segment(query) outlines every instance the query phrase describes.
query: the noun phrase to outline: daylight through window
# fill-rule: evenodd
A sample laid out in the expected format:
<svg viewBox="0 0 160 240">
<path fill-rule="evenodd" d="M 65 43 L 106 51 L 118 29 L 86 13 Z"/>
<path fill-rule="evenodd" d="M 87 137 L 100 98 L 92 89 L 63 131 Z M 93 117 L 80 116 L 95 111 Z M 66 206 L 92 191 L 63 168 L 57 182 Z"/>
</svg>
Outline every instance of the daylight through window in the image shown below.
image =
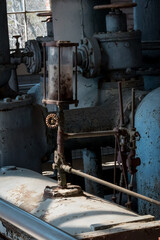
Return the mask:
<svg viewBox="0 0 160 240">
<path fill-rule="evenodd" d="M 25 45 L 25 41 L 29 40 L 30 39 L 34 39 L 38 36 L 42 36 L 46 35 L 46 24 L 47 23 L 41 22 L 47 18 L 45 17 L 37 17 L 37 13 L 48 11 L 50 10 L 50 7 L 49 0 L 35 0 L 37 1 L 29 0 L 7 0 L 8 23 L 9 31 L 10 47 L 11 49 L 15 48 L 15 39 L 12 37 L 15 35 L 21 35 L 20 42 L 20 46 L 22 49 Z"/>
</svg>

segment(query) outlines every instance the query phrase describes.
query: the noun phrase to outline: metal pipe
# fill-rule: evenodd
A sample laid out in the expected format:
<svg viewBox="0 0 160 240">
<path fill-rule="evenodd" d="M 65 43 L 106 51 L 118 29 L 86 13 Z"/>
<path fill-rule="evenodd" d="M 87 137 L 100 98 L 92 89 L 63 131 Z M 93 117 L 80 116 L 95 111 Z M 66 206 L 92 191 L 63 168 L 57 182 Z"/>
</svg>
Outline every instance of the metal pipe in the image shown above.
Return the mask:
<svg viewBox="0 0 160 240">
<path fill-rule="evenodd" d="M 89 175 L 85 173 L 79 171 L 72 168 L 67 165 L 62 165 L 61 168 L 65 171 L 69 173 L 71 173 L 88 179 L 92 181 L 94 181 L 98 183 L 108 187 L 124 193 L 131 196 L 144 200 L 157 205 L 160 206 L 160 201 L 155 200 L 140 194 L 134 192 L 129 190 L 116 185 L 103 180 L 97 178 Z"/>
<path fill-rule="evenodd" d="M 46 63 L 46 45 L 44 42 L 43 49 L 43 59 L 44 73 L 43 89 L 43 98 L 46 99 L 46 70 L 47 72 Z"/>
<path fill-rule="evenodd" d="M 132 88 L 132 129 L 135 129 L 135 90 L 136 89 Z"/>
<path fill-rule="evenodd" d="M 110 130 L 106 131 L 97 131 L 89 132 L 73 133 L 65 133 L 65 138 L 67 139 L 86 138 L 98 137 L 109 136 L 113 136 L 119 132 L 114 130 L 113 130 Z"/>
<path fill-rule="evenodd" d="M 75 99 L 77 102 L 77 46 L 75 46 Z"/>
<path fill-rule="evenodd" d="M 60 46 L 58 46 L 58 73 L 59 71 L 58 75 L 59 73 L 58 78 L 58 101 L 62 100 L 61 99 L 60 93 L 61 91 L 60 92 L 61 82 L 60 84 L 61 76 L 61 65 L 60 67 L 61 61 L 61 55 L 60 57 L 61 53 Z"/>
<path fill-rule="evenodd" d="M 61 230 L 56 227 L 51 225 L 32 215 L 19 208 L 8 202 L 4 200 L 0 199 L 0 217 L 9 223 L 22 230 L 23 231 L 36 239 L 41 240 L 75 240 L 76 238 Z"/>
<path fill-rule="evenodd" d="M 123 105 L 122 90 L 122 83 L 120 82 L 118 82 L 118 87 L 119 97 L 120 111 L 120 120 L 121 126 L 124 126 L 124 118 Z"/>
</svg>

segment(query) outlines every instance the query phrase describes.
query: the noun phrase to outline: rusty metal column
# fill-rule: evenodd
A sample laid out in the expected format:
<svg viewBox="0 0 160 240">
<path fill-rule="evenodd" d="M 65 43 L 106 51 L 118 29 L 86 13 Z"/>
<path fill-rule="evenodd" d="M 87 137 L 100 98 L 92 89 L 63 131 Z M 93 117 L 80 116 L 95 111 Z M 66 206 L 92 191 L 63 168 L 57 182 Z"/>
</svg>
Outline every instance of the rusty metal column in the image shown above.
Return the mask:
<svg viewBox="0 0 160 240">
<path fill-rule="evenodd" d="M 65 163 L 64 150 L 64 118 L 63 107 L 60 103 L 58 106 L 59 120 L 58 124 L 57 139 L 57 152 L 59 160 L 58 159 L 59 164 L 63 164 Z M 58 183 L 59 187 L 64 188 L 66 188 L 67 187 L 66 174 L 63 169 L 58 168 L 57 176 L 58 178 Z"/>
<path fill-rule="evenodd" d="M 7 65 L 10 64 L 10 60 L 9 43 L 8 30 L 7 17 L 6 0 L 1 0 L 0 3 L 0 66 L 1 66 L 5 67 L 3 70 L 0 70 L 0 87 L 3 86 L 8 83 L 11 74 L 11 70 L 9 69 L 5 69 L 7 68 L 3 65 Z"/>
</svg>

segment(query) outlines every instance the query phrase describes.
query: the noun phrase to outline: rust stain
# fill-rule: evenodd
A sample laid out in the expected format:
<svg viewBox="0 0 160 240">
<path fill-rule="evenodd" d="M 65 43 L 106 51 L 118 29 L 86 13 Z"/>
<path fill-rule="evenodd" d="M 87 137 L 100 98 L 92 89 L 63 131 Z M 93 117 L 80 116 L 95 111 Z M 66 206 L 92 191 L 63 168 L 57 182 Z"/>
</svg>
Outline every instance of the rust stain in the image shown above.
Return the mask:
<svg viewBox="0 0 160 240">
<path fill-rule="evenodd" d="M 31 191 L 27 189 L 25 185 L 21 185 L 20 187 L 15 190 L 11 190 L 10 192 L 12 197 L 12 202 L 19 207 L 24 210 L 30 212 L 36 208 L 43 199 L 43 194 L 35 195 L 36 193 L 35 191 Z"/>
</svg>

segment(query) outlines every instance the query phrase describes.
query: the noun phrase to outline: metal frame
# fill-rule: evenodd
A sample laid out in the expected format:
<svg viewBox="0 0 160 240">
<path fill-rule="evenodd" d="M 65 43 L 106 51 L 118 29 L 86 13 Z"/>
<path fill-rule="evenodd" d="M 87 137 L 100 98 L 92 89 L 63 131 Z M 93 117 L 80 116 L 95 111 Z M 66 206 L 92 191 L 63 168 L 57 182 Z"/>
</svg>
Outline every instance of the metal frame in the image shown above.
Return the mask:
<svg viewBox="0 0 160 240">
<path fill-rule="evenodd" d="M 7 12 L 7 15 L 12 15 L 16 14 L 14 15 L 20 14 L 24 14 L 24 21 L 25 35 L 25 41 L 29 40 L 28 39 L 27 26 L 27 13 L 42 13 L 46 12 L 46 14 L 49 10 L 50 9 L 46 10 L 42 10 L 38 11 L 37 9 L 37 11 L 33 10 L 29 11 L 26 10 L 26 1 L 28 0 L 23 0 L 22 2 L 24 11 Z"/>
<path fill-rule="evenodd" d="M 42 103 L 47 104 L 57 104 L 55 105 L 64 104 L 75 104 L 76 106 L 78 105 L 77 94 L 77 48 L 79 44 L 78 43 L 74 43 L 67 41 L 50 41 L 52 42 L 47 42 L 43 43 L 43 57 L 44 72 L 43 97 Z M 61 47 L 75 47 L 75 99 L 67 101 L 65 101 L 61 100 L 60 91 L 61 84 L 60 83 L 61 79 L 60 78 L 60 68 L 61 62 L 60 55 Z M 47 71 L 46 66 L 46 47 L 57 47 L 58 49 L 58 67 L 59 71 L 58 88 L 58 99 L 56 100 L 49 100 L 47 97 L 46 79 L 47 74 L 46 71 Z"/>
</svg>

